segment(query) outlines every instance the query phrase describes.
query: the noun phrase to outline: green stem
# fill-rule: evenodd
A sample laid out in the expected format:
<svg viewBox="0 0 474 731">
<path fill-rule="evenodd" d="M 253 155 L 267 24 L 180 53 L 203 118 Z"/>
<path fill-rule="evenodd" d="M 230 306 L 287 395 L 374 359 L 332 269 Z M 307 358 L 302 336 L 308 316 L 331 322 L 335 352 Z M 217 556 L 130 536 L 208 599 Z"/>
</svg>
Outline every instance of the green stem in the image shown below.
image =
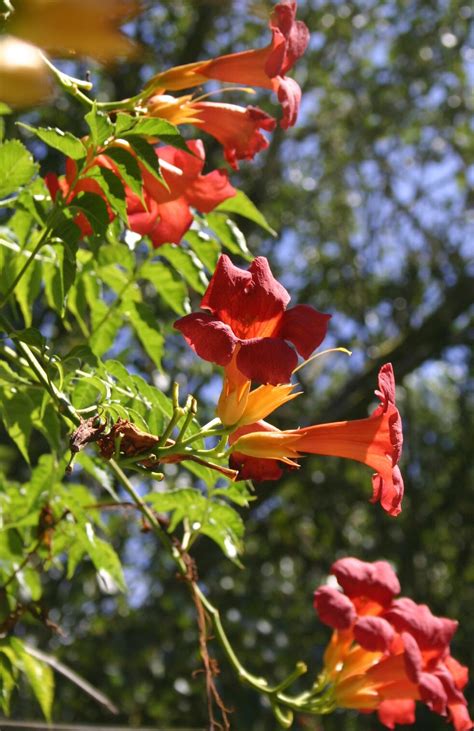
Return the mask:
<svg viewBox="0 0 474 731">
<path fill-rule="evenodd" d="M 201 589 L 198 584 L 189 574 L 189 567 L 183 554 L 182 546 L 175 544 L 168 534 L 162 527 L 151 508 L 143 501 L 124 472 L 113 458 L 108 463 L 112 471 L 133 502 L 152 527 L 169 556 L 176 562 L 180 574 L 187 580 L 194 595 L 206 611 L 211 619 L 215 633 L 223 650 L 240 681 L 269 697 L 275 715 L 281 726 L 288 727 L 291 721 L 291 714 L 282 710 L 280 705 L 290 710 L 305 711 L 316 713 L 329 713 L 334 707 L 334 700 L 326 693 L 319 699 L 312 698 L 307 700 L 306 693 L 295 696 L 286 695 L 283 691 L 307 670 L 304 663 L 298 663 L 294 671 L 283 681 L 274 687 L 270 686 L 265 678 L 258 677 L 247 671 L 237 656 L 223 626 L 219 611 Z M 44 368 L 28 345 L 19 341 L 18 345 L 35 376 L 52 398 L 62 416 L 77 425 L 81 423 L 81 418 L 72 405 L 50 380 Z M 177 400 L 178 395 L 176 388 L 174 394 L 174 416 L 180 417 L 183 410 L 179 408 Z M 0 325 L 6 326 L 6 331 L 12 331 L 9 322 L 0 314 Z M 169 426 L 174 422 L 172 417 Z"/>
</svg>

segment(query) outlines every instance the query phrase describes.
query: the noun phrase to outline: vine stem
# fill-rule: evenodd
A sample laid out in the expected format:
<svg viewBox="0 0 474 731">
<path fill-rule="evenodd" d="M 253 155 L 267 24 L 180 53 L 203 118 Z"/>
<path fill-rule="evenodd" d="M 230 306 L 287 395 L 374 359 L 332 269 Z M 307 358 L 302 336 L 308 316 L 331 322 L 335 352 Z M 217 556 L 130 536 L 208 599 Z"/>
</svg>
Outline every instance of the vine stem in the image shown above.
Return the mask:
<svg viewBox="0 0 474 731">
<path fill-rule="evenodd" d="M 228 660 L 241 682 L 248 685 L 269 698 L 274 713 L 281 726 L 288 728 L 292 722 L 292 711 L 308 711 L 306 693 L 299 696 L 286 695 L 283 691 L 308 670 L 303 662 L 297 663 L 295 670 L 283 681 L 274 687 L 270 686 L 265 678 L 258 677 L 246 670 L 237 656 L 223 626 L 219 610 L 204 593 L 190 570 L 192 560 L 179 543 L 174 541 L 163 528 L 153 510 L 144 502 L 125 473 L 114 459 L 109 459 L 108 464 L 115 476 L 143 516 L 149 523 L 166 551 L 176 564 L 180 575 L 189 585 L 196 602 L 205 609 L 210 619 L 219 642 Z M 59 391 L 51 381 L 42 365 L 28 345 L 20 341 L 18 345 L 39 382 L 51 396 L 61 416 L 76 425 L 81 423 L 81 417 L 63 393 Z M 313 713 L 329 713 L 329 706 L 324 696 L 320 699 L 312 698 L 311 709 Z M 0 315 L 0 323 L 7 331 L 12 332 L 10 324 L 4 316 Z M 287 713 L 280 707 L 285 706 Z"/>
</svg>

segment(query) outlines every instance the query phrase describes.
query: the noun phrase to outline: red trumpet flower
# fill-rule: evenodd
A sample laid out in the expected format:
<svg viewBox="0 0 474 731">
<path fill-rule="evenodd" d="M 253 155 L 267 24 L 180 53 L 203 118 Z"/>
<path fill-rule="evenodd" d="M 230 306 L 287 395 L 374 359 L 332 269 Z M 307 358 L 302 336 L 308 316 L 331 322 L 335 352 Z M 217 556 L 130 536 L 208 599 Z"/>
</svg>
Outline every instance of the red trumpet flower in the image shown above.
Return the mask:
<svg viewBox="0 0 474 731">
<path fill-rule="evenodd" d="M 331 697 L 338 707 L 357 709 L 364 712 L 377 711 L 381 723 L 392 730 L 396 724 L 413 724 L 415 720 L 415 700 L 423 701 L 431 710 L 449 719 L 457 731 L 469 731 L 473 727 L 462 691 L 467 681 L 467 669 L 450 656 L 449 643 L 457 627 L 457 622 L 443 617 L 435 617 L 426 605 L 418 605 L 408 598 L 394 599 L 400 590 L 398 579 L 388 563 L 381 561 L 370 564 L 354 558 L 345 558 L 335 562 L 331 569 L 343 591 L 327 586 L 319 588 L 314 594 L 314 607 L 321 621 L 335 629 L 324 656 L 325 697 Z"/>
<path fill-rule="evenodd" d="M 378 381 L 379 389 L 376 393 L 380 400 L 380 404 L 369 418 L 311 426 L 293 430 L 281 431 L 265 422 L 248 425 L 237 429 L 231 436 L 230 441 L 234 450 L 231 456 L 232 469 L 239 469 L 240 479 L 277 479 L 281 474 L 281 468 L 275 460 L 283 462 L 292 467 L 298 467 L 296 460 L 305 453 L 342 457 L 362 462 L 374 469 L 372 502 L 380 501 L 381 505 L 391 516 L 400 514 L 403 494 L 403 480 L 397 464 L 401 454 L 403 440 L 401 419 L 395 404 L 395 383 L 391 364 L 386 364 L 380 369 Z"/>
<path fill-rule="evenodd" d="M 307 359 L 325 337 L 330 316 L 319 312 L 307 305 L 299 305 L 286 310 L 290 295 L 273 276 L 265 257 L 256 257 L 246 272 L 234 266 L 226 255 L 222 255 L 209 285 L 201 301 L 201 307 L 210 312 L 204 313 L 193 313 L 178 320 L 175 325 L 198 355 L 204 359 L 222 366 L 229 366 L 235 357 L 236 370 L 249 380 L 276 385 L 287 383 L 298 361 L 298 353 Z M 287 341 L 293 343 L 294 350 Z"/>
<path fill-rule="evenodd" d="M 186 143 L 193 155 L 170 146 L 155 148 L 166 187 L 146 170 L 142 168 L 144 205 L 136 195 L 127 189 L 127 210 L 130 229 L 139 234 L 149 236 L 155 249 L 165 243 L 179 243 L 194 219 L 190 209 L 192 207 L 203 213 L 208 213 L 225 200 L 235 195 L 236 191 L 229 182 L 226 170 L 216 170 L 202 176 L 205 159 L 204 147 L 201 140 L 193 140 Z"/>
<path fill-rule="evenodd" d="M 187 144 L 191 154 L 170 146 L 155 147 L 165 185 L 152 175 L 144 166 L 140 165 L 143 181 L 142 200 L 125 185 L 128 221 L 130 230 L 150 238 L 155 249 L 165 243 L 179 243 L 191 225 L 193 218 L 191 207 L 203 213 L 211 212 L 216 206 L 236 193 L 228 178 L 227 171 L 216 170 L 203 176 L 202 171 L 206 159 L 202 140 L 191 140 Z M 105 194 L 97 181 L 86 176 L 87 170 L 95 166 L 108 168 L 120 177 L 117 167 L 105 151 L 91 160 L 78 179 L 76 162 L 66 159 L 66 175 L 59 178 L 50 172 L 45 178 L 53 200 L 60 190 L 67 203 L 71 203 L 81 192 L 91 192 L 100 196 L 107 202 Z M 85 215 L 81 213 L 76 216 L 75 221 L 80 228 L 83 236 L 92 234 L 92 229 Z M 128 152 L 133 153 L 127 143 L 121 142 L 119 146 L 126 148 Z M 110 221 L 116 216 L 108 206 Z"/>
<path fill-rule="evenodd" d="M 271 89 L 276 92 L 282 106 L 283 117 L 280 123 L 284 129 L 295 124 L 301 99 L 301 90 L 297 83 L 285 75 L 305 51 L 309 41 L 309 32 L 304 22 L 296 20 L 296 0 L 283 0 L 275 6 L 269 22 L 272 38 L 269 45 L 261 49 L 244 51 L 172 68 L 153 77 L 147 84 L 147 88 L 154 92 L 158 91 L 187 89 L 200 85 L 210 79 Z"/>
</svg>

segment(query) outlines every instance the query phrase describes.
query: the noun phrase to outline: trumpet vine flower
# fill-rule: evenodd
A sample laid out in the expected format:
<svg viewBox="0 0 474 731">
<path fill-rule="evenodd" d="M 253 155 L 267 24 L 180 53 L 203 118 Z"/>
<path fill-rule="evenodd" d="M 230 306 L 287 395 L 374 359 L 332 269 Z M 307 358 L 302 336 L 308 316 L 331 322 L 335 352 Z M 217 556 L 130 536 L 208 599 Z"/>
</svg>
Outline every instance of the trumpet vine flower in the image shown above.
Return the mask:
<svg viewBox="0 0 474 731">
<path fill-rule="evenodd" d="M 188 343 L 201 358 L 228 368 L 227 377 L 234 384 L 239 379 L 274 385 L 288 384 L 292 372 L 298 363 L 298 354 L 307 359 L 325 337 L 330 316 L 322 313 L 307 305 L 300 305 L 287 309 L 290 297 L 285 288 L 273 277 L 266 258 L 256 257 L 246 272 L 235 266 L 225 254 L 219 259 L 215 272 L 201 301 L 201 306 L 205 313 L 193 313 L 175 321 L 175 326 L 183 335 Z"/>
<path fill-rule="evenodd" d="M 201 101 L 199 97 L 195 99 L 190 95 L 176 97 L 166 94 L 158 94 L 151 97 L 146 103 L 147 115 L 166 119 L 175 125 L 184 124 L 191 124 L 209 134 L 219 141 L 223 148 L 226 160 L 234 169 L 238 169 L 238 160 L 252 160 L 257 153 L 267 148 L 269 144 L 261 130 L 272 132 L 276 124 L 275 119 L 257 107 L 251 106 L 243 107 L 238 105 L 225 103 Z"/>
<path fill-rule="evenodd" d="M 415 720 L 415 702 L 420 701 L 452 723 L 455 731 L 468 731 L 473 728 L 462 690 L 467 682 L 467 669 L 451 656 L 449 646 L 459 623 L 450 619 L 434 616 L 426 605 L 419 605 L 407 598 L 394 599 L 400 591 L 399 581 L 390 565 L 383 561 L 369 563 L 353 558 L 344 558 L 335 562 L 331 569 L 343 591 L 326 585 L 314 592 L 314 607 L 321 621 L 334 630 L 324 655 L 324 670 L 320 680 L 326 696 L 332 698 L 335 707 L 356 709 L 365 712 L 377 712 L 380 722 L 391 730 L 398 724 L 413 724 Z"/>
<path fill-rule="evenodd" d="M 397 464 L 401 455 L 403 440 L 401 419 L 395 403 L 395 383 L 391 364 L 386 364 L 380 369 L 376 394 L 380 400 L 380 404 L 369 418 L 316 425 L 282 431 L 263 421 L 237 428 L 230 439 L 232 445 L 231 464 L 233 469 L 238 469 L 241 479 L 277 479 L 281 474 L 282 470 L 275 460 L 286 464 L 292 468 L 298 468 L 297 459 L 304 454 L 317 454 L 347 458 L 364 463 L 374 470 L 372 502 L 380 501 L 381 505 L 391 516 L 400 514 L 403 494 L 403 480 Z"/>
<path fill-rule="evenodd" d="M 275 6 L 268 23 L 272 34 L 271 42 L 264 48 L 239 52 L 171 68 L 154 76 L 148 83 L 145 91 L 150 90 L 150 96 L 168 91 L 177 91 L 201 85 L 209 80 L 214 80 L 270 89 L 276 92 L 284 113 L 280 125 L 285 129 L 295 124 L 301 100 L 301 89 L 295 80 L 286 76 L 288 72 L 305 51 L 309 41 L 309 32 L 304 22 L 296 20 L 297 0 L 283 0 Z"/>
<path fill-rule="evenodd" d="M 192 207 L 203 213 L 211 212 L 216 206 L 236 193 L 225 170 L 215 170 L 203 176 L 202 171 L 205 161 L 205 150 L 201 140 L 193 140 L 186 143 L 191 153 L 168 146 L 156 147 L 155 152 L 159 161 L 164 184 L 139 163 L 143 181 L 142 200 L 124 183 L 129 229 L 143 236 L 149 236 L 155 249 L 165 243 L 179 243 L 193 222 Z M 45 179 L 53 200 L 60 193 L 69 204 L 82 192 L 90 192 L 100 196 L 107 203 L 107 199 L 98 181 L 86 176 L 87 171 L 95 166 L 108 168 L 121 177 L 117 167 L 105 150 L 89 162 L 78 178 L 76 162 L 66 159 L 66 175 L 59 178 L 54 173 L 48 173 Z M 89 222 L 82 212 L 74 218 L 84 237 L 93 233 Z M 110 221 L 114 219 L 115 214 L 107 204 Z M 117 144 L 132 153 L 127 143 Z"/>
</svg>

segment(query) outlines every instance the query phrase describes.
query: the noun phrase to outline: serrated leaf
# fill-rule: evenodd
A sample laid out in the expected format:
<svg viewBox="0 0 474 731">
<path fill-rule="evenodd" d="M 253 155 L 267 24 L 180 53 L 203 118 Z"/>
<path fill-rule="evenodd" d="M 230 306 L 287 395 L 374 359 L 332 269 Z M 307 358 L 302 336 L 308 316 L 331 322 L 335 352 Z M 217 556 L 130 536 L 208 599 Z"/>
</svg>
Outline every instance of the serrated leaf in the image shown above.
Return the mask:
<svg viewBox="0 0 474 731">
<path fill-rule="evenodd" d="M 221 488 L 217 488 L 213 490 L 213 496 L 221 496 L 242 507 L 248 507 L 250 501 L 256 500 L 256 496 L 251 493 L 245 483 L 241 481 L 242 482 L 230 483 L 225 487 Z"/>
<path fill-rule="evenodd" d="M 156 137 L 166 144 L 185 151 L 192 154 L 186 144 L 177 127 L 162 118 L 144 117 L 136 118 L 136 120 L 132 127 L 127 130 L 122 131 L 121 135 L 130 141 L 130 135 L 142 135 L 148 137 Z"/>
<path fill-rule="evenodd" d="M 142 184 L 143 184 L 141 172 L 136 158 L 128 151 L 120 147 L 110 146 L 103 153 L 112 160 L 117 167 L 121 177 L 125 183 L 141 200 L 142 198 Z"/>
<path fill-rule="evenodd" d="M 93 530 L 91 523 L 87 522 L 84 527 L 78 526 L 77 534 L 77 539 L 81 544 L 84 550 L 92 561 L 97 571 L 105 571 L 110 575 L 121 591 L 126 591 L 126 585 L 121 564 L 119 559 L 115 551 L 110 544 L 97 537 Z"/>
<path fill-rule="evenodd" d="M 147 353 L 158 368 L 161 369 L 161 360 L 163 355 L 164 337 L 157 327 L 156 318 L 153 313 L 153 310 L 145 304 L 139 303 L 130 303 L 128 307 L 128 316 L 138 337 Z"/>
<path fill-rule="evenodd" d="M 186 233 L 184 238 L 197 257 L 211 273 L 215 270 L 219 256 L 221 252 L 221 248 L 217 240 L 211 239 L 206 233 L 190 230 Z"/>
<path fill-rule="evenodd" d="M 244 533 L 244 524 L 238 513 L 228 505 L 221 503 L 211 502 L 206 513 L 206 518 L 200 532 L 206 535 L 216 542 L 227 557 L 239 565 L 237 557 L 243 550 L 242 540 Z"/>
<path fill-rule="evenodd" d="M 117 307 L 111 308 L 106 305 L 104 301 L 98 300 L 94 303 L 91 313 L 92 317 L 92 332 L 89 343 L 90 346 L 95 355 L 100 356 L 104 354 L 113 344 L 118 330 L 122 323 L 123 317 L 121 309 Z"/>
<path fill-rule="evenodd" d="M 112 170 L 100 166 L 96 166 L 91 177 L 97 181 L 106 195 L 109 204 L 112 208 L 127 225 L 128 222 L 125 189 L 121 180 Z"/>
<path fill-rule="evenodd" d="M 163 186 L 165 190 L 168 188 L 161 174 L 160 168 L 159 159 L 152 145 L 138 135 L 131 135 L 126 137 L 127 140 L 132 148 L 135 152 L 139 161 Z"/>
<path fill-rule="evenodd" d="M 18 123 L 18 125 L 35 135 L 49 146 L 59 150 L 65 155 L 75 160 L 78 160 L 86 156 L 87 151 L 81 140 L 76 137 L 69 132 L 65 132 L 57 128 L 44 128 L 42 127 L 36 128 L 24 123 Z"/>
<path fill-rule="evenodd" d="M 85 191 L 81 191 L 78 195 L 74 197 L 73 202 L 68 205 L 71 210 L 84 213 L 90 224 L 94 233 L 98 235 L 103 235 L 106 231 L 110 221 L 106 203 L 103 198 L 95 193 Z"/>
<path fill-rule="evenodd" d="M 103 144 L 107 139 L 113 135 L 114 131 L 114 127 L 109 118 L 108 115 L 103 112 L 98 111 L 94 104 L 94 107 L 84 116 L 91 132 L 91 137 L 93 142 L 96 147 Z"/>
<path fill-rule="evenodd" d="M 45 663 L 31 656 L 26 650 L 17 638 L 12 638 L 12 645 L 17 655 L 21 661 L 21 668 L 25 675 L 29 683 L 47 721 L 51 721 L 51 715 L 54 692 L 54 676 L 51 667 Z"/>
<path fill-rule="evenodd" d="M 10 437 L 19 449 L 25 460 L 29 463 L 28 445 L 32 427 L 31 415 L 33 410 L 33 405 L 30 399 L 23 393 L 9 389 L 3 389 L 0 393 L 0 405 L 2 406 L 0 416 Z"/>
<path fill-rule="evenodd" d="M 118 112 L 116 117 L 115 126 L 115 137 L 122 137 L 125 132 L 132 129 L 136 122 L 136 117 L 132 116 L 131 114 L 122 112 Z"/>
<path fill-rule="evenodd" d="M 16 670 L 12 665 L 9 659 L 2 653 L 0 647 L 0 705 L 1 709 L 5 715 L 9 715 L 10 709 L 10 702 L 11 696 L 16 684 Z"/>
<path fill-rule="evenodd" d="M 206 222 L 209 227 L 217 236 L 220 240 L 223 246 L 232 253 L 241 256 L 249 261 L 253 258 L 247 246 L 245 238 L 243 234 L 233 221 L 225 215 L 217 213 L 211 213 L 206 216 Z"/>
<path fill-rule="evenodd" d="M 9 140 L 0 146 L 0 198 L 4 197 L 15 191 L 21 186 L 27 184 L 38 170 L 38 164 L 34 162 L 33 156 L 19 140 Z"/>
<path fill-rule="evenodd" d="M 42 281 L 42 268 L 38 261 L 33 261 L 25 272 L 16 286 L 14 292 L 15 297 L 20 307 L 26 326 L 30 327 L 32 323 L 32 317 L 33 305 L 41 289 Z"/>
<path fill-rule="evenodd" d="M 244 217 L 245 218 L 254 222 L 273 236 L 277 237 L 277 232 L 269 225 L 266 219 L 263 215 L 243 191 L 238 190 L 236 195 L 223 201 L 215 210 L 230 213 L 235 213 Z"/>
<path fill-rule="evenodd" d="M 174 268 L 188 283 L 194 290 L 200 293 L 204 292 L 209 283 L 201 263 L 197 257 L 192 253 L 174 244 L 165 244 L 159 248 L 159 255 L 171 263 Z"/>
<path fill-rule="evenodd" d="M 149 262 L 142 266 L 140 272 L 141 277 L 150 281 L 156 289 L 158 295 L 178 314 L 187 314 L 190 310 L 190 306 L 186 288 L 183 282 L 175 273 L 162 263 L 156 262 Z"/>
</svg>

